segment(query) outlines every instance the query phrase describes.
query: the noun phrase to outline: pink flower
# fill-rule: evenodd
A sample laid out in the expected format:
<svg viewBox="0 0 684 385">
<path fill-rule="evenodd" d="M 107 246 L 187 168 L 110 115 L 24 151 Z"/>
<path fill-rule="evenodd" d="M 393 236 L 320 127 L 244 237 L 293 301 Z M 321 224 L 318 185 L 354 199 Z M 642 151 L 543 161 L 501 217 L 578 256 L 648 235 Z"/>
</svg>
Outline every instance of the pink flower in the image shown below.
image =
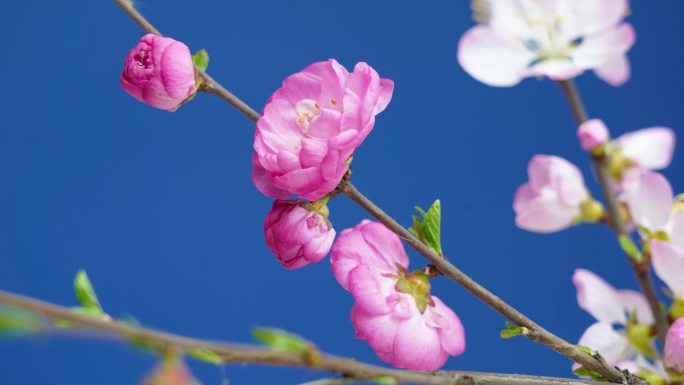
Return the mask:
<svg viewBox="0 0 684 385">
<path fill-rule="evenodd" d="M 310 263 L 318 262 L 324 258 L 330 250 L 335 236 L 335 231 L 327 218 L 327 214 L 323 215 L 314 209 L 314 204 L 295 201 L 275 200 L 270 211 L 267 215 L 264 225 L 265 240 L 269 248 L 276 256 L 282 265 L 288 269 L 295 269 L 300 268 Z M 327 206 L 320 210 L 327 211 Z"/>
<path fill-rule="evenodd" d="M 684 300 L 684 248 L 681 244 L 683 239 L 679 238 L 679 244 L 675 243 L 655 240 L 649 242 L 653 266 L 655 272 L 662 281 L 666 283 L 668 287 L 677 299 Z"/>
<path fill-rule="evenodd" d="M 601 119 L 591 119 L 581 124 L 578 129 L 578 137 L 581 147 L 585 150 L 590 151 L 606 143 L 609 139 L 609 131 Z"/>
<path fill-rule="evenodd" d="M 352 322 L 356 330 L 356 337 L 367 341 L 381 359 L 396 367 L 417 370 L 435 370 L 444 365 L 448 355 L 461 355 L 465 348 L 465 338 L 463 326 L 455 313 L 436 297 L 430 295 L 429 279 L 422 273 L 407 273 L 408 258 L 399 238 L 382 224 L 365 220 L 352 229 L 343 230 L 333 247 L 331 258 L 333 273 L 340 284 L 353 295 L 356 302 L 352 310 Z"/>
<path fill-rule="evenodd" d="M 583 205 L 590 207 L 586 202 L 592 202 L 586 187 L 581 173 L 578 168 L 563 158 L 546 155 L 536 155 L 530 161 L 528 165 L 529 182 L 522 185 L 516 192 L 513 205 L 516 216 L 516 226 L 531 231 L 546 233 L 565 229 L 582 218 Z"/>
<path fill-rule="evenodd" d="M 626 54 L 635 41 L 635 33 L 631 25 L 621 21 L 628 13 L 628 0 L 523 0 L 519 1 L 503 0 L 489 0 L 486 12 L 480 16 L 482 23 L 468 30 L 460 40 L 458 48 L 458 59 L 462 67 L 477 80 L 492 86 L 512 86 L 528 76 L 547 76 L 554 80 L 570 79 L 590 69 L 609 84 L 617 86 L 622 84 L 629 78 L 630 70 Z"/>
<path fill-rule="evenodd" d="M 577 289 L 577 299 L 580 307 L 589 313 L 598 321 L 590 326 L 583 334 L 578 344 L 597 350 L 606 360 L 609 364 L 614 365 L 624 361 L 631 361 L 637 357 L 637 350 L 630 344 L 625 328 L 628 323 L 628 315 L 634 315 L 637 324 L 653 324 L 654 320 L 652 313 L 645 298 L 641 293 L 630 290 L 618 290 L 590 271 L 578 268 L 573 276 L 573 282 Z M 618 325 L 624 328 L 616 330 L 612 325 Z"/>
<path fill-rule="evenodd" d="M 151 372 L 141 381 L 141 385 L 201 385 L 193 376 L 189 368 L 185 364 L 184 362 L 178 359 L 161 361 L 152 372 Z"/>
<path fill-rule="evenodd" d="M 174 111 L 196 91 L 195 80 L 195 72 L 190 51 L 186 45 L 174 39 L 148 34 L 141 38 L 140 42 L 128 53 L 124 65 L 124 69 L 120 80 L 123 87 L 131 96 L 154 107 L 170 111 Z"/>
<path fill-rule="evenodd" d="M 684 318 L 679 318 L 673 323 L 668 332 L 664 348 L 664 360 L 666 368 L 676 374 L 680 375 L 684 374 Z"/>
<path fill-rule="evenodd" d="M 362 143 L 373 127 L 376 115 L 385 109 L 391 98 L 393 90 L 393 81 L 381 78 L 367 63 L 358 63 L 351 74 L 335 60 L 331 59 L 326 62 L 317 62 L 284 80 L 282 87 L 273 94 L 265 106 L 263 115 L 257 123 L 254 145 L 253 166 L 253 179 L 256 186 L 262 193 L 271 197 L 283 199 L 295 194 L 305 199 L 316 200 L 333 190 L 339 183 L 346 172 L 354 150 Z"/>
</svg>

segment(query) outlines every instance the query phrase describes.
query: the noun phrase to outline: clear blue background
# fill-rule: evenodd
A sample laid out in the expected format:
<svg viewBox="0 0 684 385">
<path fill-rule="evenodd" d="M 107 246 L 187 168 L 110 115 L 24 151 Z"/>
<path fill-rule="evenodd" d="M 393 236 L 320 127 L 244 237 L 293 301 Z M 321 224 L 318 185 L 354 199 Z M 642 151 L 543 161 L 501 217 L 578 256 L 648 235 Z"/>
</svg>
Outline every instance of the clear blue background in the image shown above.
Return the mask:
<svg viewBox="0 0 684 385">
<path fill-rule="evenodd" d="M 79 267 L 88 270 L 106 310 L 114 316 L 133 315 L 145 324 L 194 337 L 249 342 L 252 325 L 275 325 L 301 334 L 331 353 L 381 363 L 364 341 L 354 339 L 349 315 L 352 299 L 332 278 L 328 260 L 294 272 L 282 269 L 263 243 L 262 223 L 271 201 L 257 192 L 250 180 L 253 123 L 214 96 L 203 94 L 174 114 L 148 107 L 125 94 L 118 83 L 124 56 L 144 33 L 110 1 L 7 1 L 0 16 L 3 43 L 0 147 L 0 287 L 65 305 L 75 305 L 70 282 Z M 580 165 L 595 192 L 586 157 L 576 143 L 574 122 L 556 84 L 530 79 L 513 88 L 490 88 L 471 79 L 456 63 L 456 44 L 461 34 L 472 25 L 467 1 L 416 2 L 364 1 L 180 1 L 146 0 L 137 6 L 163 32 L 188 44 L 193 51 L 205 47 L 211 54 L 210 74 L 258 110 L 286 76 L 315 61 L 334 57 L 349 68 L 363 60 L 396 83 L 394 98 L 353 160 L 354 184 L 407 226 L 413 207 L 443 199 L 443 244 L 453 263 L 560 337 L 575 342 L 593 319 L 577 307 L 571 275 L 578 266 L 597 271 L 617 287 L 636 287 L 631 272 L 611 233 L 600 226 L 581 227 L 546 236 L 516 229 L 511 204 L 514 191 L 526 178 L 526 163 L 534 153 L 558 154 Z M 629 53 L 634 73 L 627 85 L 615 89 L 588 73 L 577 80 L 592 116 L 604 118 L 614 134 L 654 125 L 684 128 L 681 91 L 684 87 L 684 3 L 676 1 L 635 2 L 629 21 L 635 25 L 639 41 Z M 0 341 L 0 384 L 135 384 L 155 362 L 151 356 L 111 343 L 48 337 L 31 340 Z M 499 340 L 504 319 L 454 284 L 438 278 L 433 290 L 460 315 L 467 331 L 467 353 L 449 360 L 445 369 L 491 371 L 571 376 L 568 360 L 523 338 Z M 322 376 L 306 370 L 231 366 L 224 372 L 233 384 L 296 384 Z M 331 218 L 338 232 L 368 216 L 344 197 L 331 202 Z M 203 384 L 220 384 L 222 371 L 207 364 L 191 364 Z M 666 174 L 679 192 L 684 185 L 680 154 Z M 422 267 L 426 263 L 412 251 L 412 267 Z"/>
</svg>

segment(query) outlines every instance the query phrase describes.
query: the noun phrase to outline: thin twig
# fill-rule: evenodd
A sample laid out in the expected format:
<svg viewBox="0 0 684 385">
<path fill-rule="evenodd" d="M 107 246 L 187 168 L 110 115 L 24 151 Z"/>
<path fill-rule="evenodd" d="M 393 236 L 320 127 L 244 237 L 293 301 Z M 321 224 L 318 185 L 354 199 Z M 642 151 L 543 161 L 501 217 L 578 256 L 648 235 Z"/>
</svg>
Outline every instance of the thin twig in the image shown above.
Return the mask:
<svg viewBox="0 0 684 385">
<path fill-rule="evenodd" d="M 221 357 L 222 364 L 243 363 L 250 363 L 274 366 L 303 367 L 337 373 L 357 381 L 376 379 L 380 377 L 391 377 L 400 382 L 416 383 L 432 385 L 600 385 L 595 382 L 572 379 L 506 374 L 452 371 L 410 371 L 385 368 L 359 362 L 355 360 L 322 353 L 316 360 L 304 354 L 277 351 L 257 346 L 210 342 L 137 326 L 111 319 L 102 319 L 73 312 L 71 309 L 13 293 L 0 290 L 0 303 L 22 309 L 32 313 L 44 315 L 54 321 L 68 321 L 78 326 L 118 336 L 122 340 L 152 342 L 159 348 L 185 352 L 200 349 L 211 351 Z M 91 338 L 93 334 L 82 333 L 79 337 Z"/>
<path fill-rule="evenodd" d="M 386 226 L 437 267 L 443 275 L 461 285 L 481 300 L 511 321 L 527 329 L 527 337 L 534 341 L 546 346 L 566 357 L 584 366 L 601 374 L 609 381 L 627 384 L 646 384 L 642 379 L 611 366 L 599 355 L 592 356 L 576 346 L 547 331 L 520 312 L 480 285 L 458 269 L 443 256 L 438 255 L 412 235 L 405 229 L 376 205 L 364 196 L 350 183 L 343 181 L 339 188 L 349 197 Z M 135 10 L 130 2 L 126 0 L 114 0 L 143 28 L 149 32 L 157 30 Z M 223 98 L 255 122 L 260 116 L 251 108 L 239 102 L 247 108 L 241 108 L 231 101 Z M 212 79 L 211 83 L 222 89 L 226 90 Z"/>
<path fill-rule="evenodd" d="M 597 155 L 591 154 L 591 163 L 603 196 L 607 209 L 608 225 L 618 237 L 624 236 L 629 237 L 626 224 L 621 214 L 620 205 L 612 188 L 608 168 L 608 160 L 606 155 Z M 669 327 L 669 323 L 660 305 L 656 290 L 650 274 L 650 262 L 646 259 L 638 262 L 627 256 L 641 290 L 646 298 L 655 320 L 655 330 L 659 341 L 664 344 Z M 568 102 L 577 123 L 581 124 L 589 119 L 579 93 L 572 80 L 563 80 L 558 82 Z"/>
<path fill-rule="evenodd" d="M 260 115 L 254 110 L 240 99 L 217 82 L 203 70 L 196 68 L 197 73 L 201 81 L 200 91 L 216 95 L 240 111 L 249 118 L 255 121 L 259 119 Z M 141 27 L 148 32 L 159 36 L 163 36 L 159 30 L 157 29 L 138 12 L 135 8 L 131 0 L 114 0 L 123 10 L 127 14 Z"/>
</svg>

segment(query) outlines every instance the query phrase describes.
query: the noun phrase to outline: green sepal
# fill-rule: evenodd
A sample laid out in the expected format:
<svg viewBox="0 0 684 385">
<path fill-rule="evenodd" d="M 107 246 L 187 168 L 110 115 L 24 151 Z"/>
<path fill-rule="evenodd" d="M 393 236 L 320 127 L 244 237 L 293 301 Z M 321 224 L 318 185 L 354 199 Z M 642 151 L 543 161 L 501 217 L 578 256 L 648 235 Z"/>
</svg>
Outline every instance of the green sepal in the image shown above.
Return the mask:
<svg viewBox="0 0 684 385">
<path fill-rule="evenodd" d="M 675 320 L 684 317 L 684 300 L 675 297 L 668 311 L 668 316 L 669 314 L 670 319 Z"/>
<path fill-rule="evenodd" d="M 395 385 L 399 384 L 399 381 L 395 378 L 391 376 L 378 376 L 373 379 L 374 382 L 380 385 Z"/>
<path fill-rule="evenodd" d="M 668 383 L 665 379 L 658 375 L 654 373 L 648 371 L 640 370 L 635 374 L 644 379 L 651 385 L 667 385 Z"/>
<path fill-rule="evenodd" d="M 625 253 L 632 261 L 637 262 L 642 262 L 642 255 L 638 247 L 629 235 L 625 234 L 621 234 L 618 238 L 620 246 Z"/>
<path fill-rule="evenodd" d="M 208 52 L 204 49 L 200 49 L 193 55 L 192 56 L 192 61 L 195 66 L 199 69 L 205 72 L 207 68 L 209 63 L 209 57 Z"/>
<path fill-rule="evenodd" d="M 594 356 L 596 353 L 596 351 L 591 348 L 587 346 L 581 345 L 576 345 L 578 348 L 589 355 Z"/>
<path fill-rule="evenodd" d="M 633 347 L 650 359 L 654 360 L 657 356 L 653 346 L 654 331 L 652 325 L 642 324 L 637 324 L 634 316 L 632 316 L 626 328 L 628 338 Z"/>
<path fill-rule="evenodd" d="M 202 361 L 209 363 L 218 365 L 223 363 L 223 359 L 215 352 L 211 350 L 204 348 L 191 348 L 186 350 L 186 353 L 193 358 Z"/>
<path fill-rule="evenodd" d="M 441 203 L 438 198 L 432 205 L 427 212 L 417 206 L 414 208 L 419 212 L 422 217 L 422 219 L 417 216 L 413 215 L 413 226 L 408 230 L 422 242 L 438 254 L 442 256 L 441 237 Z"/>
</svg>

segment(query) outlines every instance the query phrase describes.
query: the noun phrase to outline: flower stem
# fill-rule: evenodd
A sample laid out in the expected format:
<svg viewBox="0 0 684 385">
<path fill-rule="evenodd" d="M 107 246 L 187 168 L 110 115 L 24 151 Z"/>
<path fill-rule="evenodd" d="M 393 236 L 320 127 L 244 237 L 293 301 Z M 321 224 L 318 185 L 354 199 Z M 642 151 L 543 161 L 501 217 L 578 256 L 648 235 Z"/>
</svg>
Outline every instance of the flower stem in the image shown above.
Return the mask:
<svg viewBox="0 0 684 385">
<path fill-rule="evenodd" d="M 618 237 L 630 236 L 620 210 L 620 205 L 613 190 L 608 169 L 608 160 L 606 154 L 591 154 L 591 163 L 607 207 L 607 224 Z M 641 290 L 648 302 L 655 319 L 655 330 L 659 341 L 663 345 L 669 328 L 669 323 L 659 301 L 655 287 L 650 274 L 650 265 L 649 260 L 645 258 L 639 262 L 628 257 L 629 261 Z M 563 80 L 558 82 L 566 98 L 577 123 L 581 124 L 589 119 L 577 88 L 572 80 Z"/>
</svg>

